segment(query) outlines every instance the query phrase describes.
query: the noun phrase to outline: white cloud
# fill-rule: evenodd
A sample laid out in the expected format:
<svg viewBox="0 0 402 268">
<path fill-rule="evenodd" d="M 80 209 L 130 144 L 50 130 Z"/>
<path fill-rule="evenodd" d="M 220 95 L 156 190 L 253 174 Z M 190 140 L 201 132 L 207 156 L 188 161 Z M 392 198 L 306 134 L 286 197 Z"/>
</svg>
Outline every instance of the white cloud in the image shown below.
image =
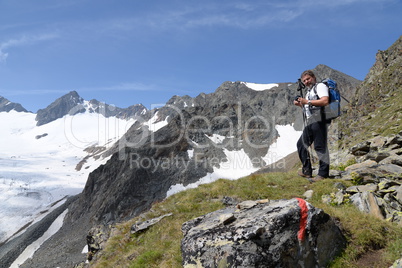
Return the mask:
<svg viewBox="0 0 402 268">
<path fill-rule="evenodd" d="M 291 27 L 303 26 L 306 17 L 329 14 L 335 14 L 337 21 L 342 22 L 344 12 L 335 9 L 361 5 L 376 11 L 373 7 L 386 3 L 395 3 L 396 0 L 350 0 L 328 1 L 305 0 L 289 1 L 278 0 L 266 1 L 259 0 L 253 1 L 235 0 L 233 1 L 206 1 L 189 4 L 185 1 L 179 1 L 177 5 L 167 4 L 154 5 L 142 12 L 133 11 L 131 15 L 122 14 L 118 11 L 112 11 L 108 16 L 93 20 L 89 17 L 83 20 L 65 20 L 57 24 L 57 28 L 62 31 L 65 38 L 69 40 L 80 40 L 85 41 L 109 36 L 116 40 L 129 37 L 143 38 L 149 35 L 158 34 L 165 32 L 186 31 L 186 33 L 204 28 L 221 27 L 237 29 L 245 29 Z M 23 37 L 17 40 L 11 40 L 3 45 L 18 45 L 25 42 L 29 42 L 46 40 L 50 36 Z M 0 43 L 0 53 L 5 50 Z M 3 61 L 8 57 L 3 54 Z M 352 22 L 356 24 L 356 19 Z"/>
<path fill-rule="evenodd" d="M 19 96 L 24 95 L 22 96 L 35 95 L 39 95 L 58 94 L 67 94 L 68 92 L 68 90 L 64 90 L 56 89 L 52 90 L 46 89 L 18 90 L 14 89 L 13 90 L 1 89 L 2 94 L 6 95 L 7 96 Z"/>
<path fill-rule="evenodd" d="M 0 63 L 5 62 L 6 62 L 7 56 L 8 58 L 8 53 L 5 53 L 1 51 L 1 48 L 0 50 Z"/>
<path fill-rule="evenodd" d="M 42 34 L 40 35 L 24 35 L 19 38 L 15 39 L 10 39 L 4 42 L 0 43 L 0 62 L 5 62 L 8 57 L 9 53 L 3 51 L 15 47 L 28 46 L 38 42 L 41 42 L 51 40 L 57 38 L 58 36 L 54 34 Z"/>
<path fill-rule="evenodd" d="M 395 0 L 350 0 L 328 1 L 307 0 L 291 1 L 284 1 L 253 1 L 253 3 L 243 1 L 208 4 L 203 3 L 197 6 L 193 6 L 190 8 L 180 7 L 175 10 L 166 11 L 162 14 L 154 15 L 162 19 L 156 21 L 167 26 L 172 26 L 192 28 L 206 26 L 218 26 L 248 29 L 259 27 L 276 27 L 281 23 L 288 23 L 295 22 L 299 23 L 298 19 L 307 16 L 314 16 L 317 14 L 332 14 L 342 19 L 343 13 L 336 9 L 352 6 L 357 7 L 358 5 L 376 12 L 378 6 L 388 3 L 395 3 Z"/>
<path fill-rule="evenodd" d="M 24 35 L 21 37 L 17 39 L 11 39 L 7 41 L 0 44 L 0 49 L 4 49 L 6 48 L 18 46 L 29 45 L 38 42 L 50 40 L 58 37 L 54 34 L 43 34 L 41 35 Z"/>
<path fill-rule="evenodd" d="M 207 27 L 228 27 L 244 29 L 249 29 L 263 27 L 277 27 L 281 24 L 295 22 L 302 17 L 316 14 L 336 12 L 334 16 L 342 17 L 343 13 L 333 9 L 349 6 L 366 4 L 366 6 L 381 5 L 381 3 L 394 3 L 396 0 L 350 0 L 328 1 L 304 0 L 296 1 L 255 1 L 251 4 L 247 1 L 242 1 L 202 2 L 198 4 L 187 5 L 185 4 L 168 6 L 164 9 L 153 9 L 149 11 L 131 18 L 127 17 L 108 21 L 108 26 L 101 29 L 130 31 L 138 29 L 142 31 L 147 28 L 159 31 L 168 30 L 192 30 L 196 28 Z"/>
<path fill-rule="evenodd" d="M 295 19 L 302 14 L 301 9 L 297 9 L 298 6 L 293 6 L 275 5 L 263 3 L 250 4 L 246 2 L 226 3 L 218 3 L 212 2 L 207 4 L 203 3 L 190 6 L 184 4 L 179 6 L 169 6 L 164 9 L 155 9 L 130 17 L 126 16 L 120 17 L 110 17 L 104 20 L 98 21 L 87 21 L 87 25 L 79 24 L 70 24 L 78 26 L 80 30 L 85 29 L 92 33 L 107 33 L 118 36 L 122 32 L 137 32 L 142 35 L 151 31 L 159 32 L 163 31 L 190 30 L 206 27 L 229 27 L 234 28 L 247 29 L 264 26 L 277 26 L 278 22 L 287 22 Z M 89 30 L 96 29 L 96 31 Z"/>
<path fill-rule="evenodd" d="M 96 87 L 86 87 L 79 89 L 77 90 L 81 92 L 84 91 L 149 91 L 156 90 L 156 86 L 148 84 L 146 84 L 138 82 L 124 82 L 122 83 L 110 86 Z"/>
<path fill-rule="evenodd" d="M 124 91 L 160 91 L 162 87 L 158 87 L 155 85 L 138 82 L 124 82 L 118 84 L 109 86 L 89 87 L 83 87 L 72 89 L 41 89 L 19 90 L 12 90 L 2 89 L 2 94 L 9 96 L 34 95 L 62 94 L 67 94 L 70 90 L 75 90 L 80 93 L 85 92 L 92 92 L 109 91 L 113 92 Z"/>
</svg>

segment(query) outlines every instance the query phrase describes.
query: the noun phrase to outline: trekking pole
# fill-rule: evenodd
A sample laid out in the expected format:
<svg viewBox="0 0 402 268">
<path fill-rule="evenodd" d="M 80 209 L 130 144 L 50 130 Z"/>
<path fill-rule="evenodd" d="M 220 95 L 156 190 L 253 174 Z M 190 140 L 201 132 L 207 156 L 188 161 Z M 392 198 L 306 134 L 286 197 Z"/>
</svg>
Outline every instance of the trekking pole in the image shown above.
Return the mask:
<svg viewBox="0 0 402 268">
<path fill-rule="evenodd" d="M 303 105 L 301 105 L 303 120 L 303 129 L 306 128 L 307 134 L 308 144 L 309 144 L 307 149 L 308 151 L 307 158 L 309 162 L 311 159 L 310 157 L 312 152 L 310 152 L 310 139 L 309 130 L 307 127 L 307 117 L 305 111 L 305 106 Z M 297 91 L 299 91 L 301 96 L 304 97 L 303 90 L 305 87 L 305 86 L 302 82 L 300 78 L 298 80 L 298 86 Z"/>
<path fill-rule="evenodd" d="M 341 94 L 341 96 L 346 102 L 350 104 L 350 101 L 343 96 Z"/>
</svg>

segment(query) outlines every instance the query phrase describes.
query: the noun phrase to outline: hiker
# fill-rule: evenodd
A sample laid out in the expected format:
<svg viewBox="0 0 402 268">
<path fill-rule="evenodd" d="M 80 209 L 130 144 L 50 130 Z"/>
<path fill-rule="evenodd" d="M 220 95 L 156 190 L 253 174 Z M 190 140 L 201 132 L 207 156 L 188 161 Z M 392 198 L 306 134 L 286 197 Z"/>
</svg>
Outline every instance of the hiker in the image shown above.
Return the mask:
<svg viewBox="0 0 402 268">
<path fill-rule="evenodd" d="M 329 177 L 329 154 L 327 144 L 327 125 L 324 117 L 323 119 L 322 107 L 328 105 L 329 101 L 329 88 L 323 83 L 317 83 L 315 74 L 310 70 L 306 70 L 301 75 L 301 81 L 307 89 L 305 98 L 299 97 L 293 101 L 295 105 L 303 108 L 304 128 L 302 134 L 297 143 L 297 148 L 299 157 L 302 163 L 302 170 L 298 172 L 298 175 L 309 179 L 310 181 L 315 182 Z M 313 144 L 319 160 L 319 168 L 317 177 L 312 178 L 312 167 L 310 158 L 310 154 L 308 148 Z"/>
</svg>

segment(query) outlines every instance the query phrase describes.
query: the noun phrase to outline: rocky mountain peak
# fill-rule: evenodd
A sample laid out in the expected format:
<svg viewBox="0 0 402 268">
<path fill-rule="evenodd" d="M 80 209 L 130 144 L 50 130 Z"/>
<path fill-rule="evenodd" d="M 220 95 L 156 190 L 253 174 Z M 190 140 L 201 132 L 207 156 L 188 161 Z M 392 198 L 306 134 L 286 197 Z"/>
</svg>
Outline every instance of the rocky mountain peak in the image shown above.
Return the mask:
<svg viewBox="0 0 402 268">
<path fill-rule="evenodd" d="M 110 117 L 114 116 L 118 118 L 126 119 L 139 116 L 142 114 L 148 113 L 148 109 L 144 106 L 140 104 L 133 105 L 127 108 L 121 108 L 93 99 L 89 101 L 86 101 L 82 98 L 79 95 L 76 91 L 72 91 L 67 94 L 59 98 L 44 109 L 38 110 L 36 118 L 37 126 L 43 125 L 53 121 L 57 119 L 61 118 L 66 115 L 73 115 L 85 112 L 102 114 L 105 117 Z"/>
<path fill-rule="evenodd" d="M 1 96 L 0 97 L 0 112 L 8 112 L 12 110 L 14 110 L 18 112 L 28 112 L 21 104 L 12 102 L 5 98 Z"/>
<path fill-rule="evenodd" d="M 76 91 L 72 91 L 67 94 L 59 98 L 44 109 L 40 109 L 37 111 L 37 115 L 35 119 L 37 122 L 37 126 L 43 125 L 50 122 L 62 117 L 68 114 L 72 114 L 73 115 L 84 111 L 83 107 L 79 107 L 73 110 L 77 105 L 82 104 L 84 101 L 78 94 Z"/>
</svg>

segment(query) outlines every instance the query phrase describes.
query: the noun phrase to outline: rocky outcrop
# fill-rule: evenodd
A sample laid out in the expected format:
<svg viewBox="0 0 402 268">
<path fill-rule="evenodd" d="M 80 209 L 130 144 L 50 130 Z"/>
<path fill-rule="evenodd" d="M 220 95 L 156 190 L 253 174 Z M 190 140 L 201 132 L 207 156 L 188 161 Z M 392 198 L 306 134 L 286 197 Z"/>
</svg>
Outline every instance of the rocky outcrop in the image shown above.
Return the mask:
<svg viewBox="0 0 402 268">
<path fill-rule="evenodd" d="M 278 200 L 264 202 L 246 201 L 234 206 L 213 212 L 190 221 L 183 224 L 182 228 L 184 235 L 181 246 L 184 267 L 324 267 L 346 247 L 346 241 L 340 229 L 332 218 L 320 209 L 314 207 L 302 199 L 293 199 L 289 200 Z"/>
<path fill-rule="evenodd" d="M 86 235 L 86 240 L 88 249 L 87 258 L 88 261 L 91 261 L 97 252 L 103 249 L 105 244 L 107 240 L 110 236 L 110 230 L 109 226 L 101 225 L 97 225 L 99 226 L 92 227 L 89 231 L 87 237 Z"/>
<path fill-rule="evenodd" d="M 387 49 L 383 51 L 379 50 L 376 55 L 376 59 L 374 64 L 370 69 L 365 79 L 364 84 L 358 88 L 353 100 L 355 106 L 363 108 L 363 113 L 371 112 L 381 105 L 377 100 L 390 96 L 402 86 L 402 70 L 401 66 L 402 58 L 402 35 L 398 40 Z M 378 102 L 374 105 L 366 105 L 369 104 L 374 104 L 373 101 Z"/>
<path fill-rule="evenodd" d="M 9 112 L 13 110 L 19 112 L 28 112 L 21 104 L 12 102 L 5 98 L 0 96 L 0 112 Z"/>
<path fill-rule="evenodd" d="M 371 214 L 378 218 L 397 223 L 402 224 L 402 132 L 390 137 L 384 137 L 378 136 L 370 140 L 357 144 L 350 149 L 350 153 L 354 158 L 348 158 L 354 160 L 355 163 L 345 168 L 345 172 L 339 174 L 342 179 L 346 180 L 350 180 L 356 185 L 351 187 L 340 187 L 339 191 L 332 196 L 323 196 L 324 202 L 338 205 L 349 202 L 353 203 L 360 211 Z"/>
<path fill-rule="evenodd" d="M 134 233 L 142 232 L 146 230 L 153 225 L 157 224 L 157 223 L 163 219 L 163 218 L 168 217 L 174 215 L 171 213 L 169 213 L 158 217 L 143 221 L 140 221 L 136 223 L 131 226 L 131 234 L 136 234 Z"/>
</svg>

